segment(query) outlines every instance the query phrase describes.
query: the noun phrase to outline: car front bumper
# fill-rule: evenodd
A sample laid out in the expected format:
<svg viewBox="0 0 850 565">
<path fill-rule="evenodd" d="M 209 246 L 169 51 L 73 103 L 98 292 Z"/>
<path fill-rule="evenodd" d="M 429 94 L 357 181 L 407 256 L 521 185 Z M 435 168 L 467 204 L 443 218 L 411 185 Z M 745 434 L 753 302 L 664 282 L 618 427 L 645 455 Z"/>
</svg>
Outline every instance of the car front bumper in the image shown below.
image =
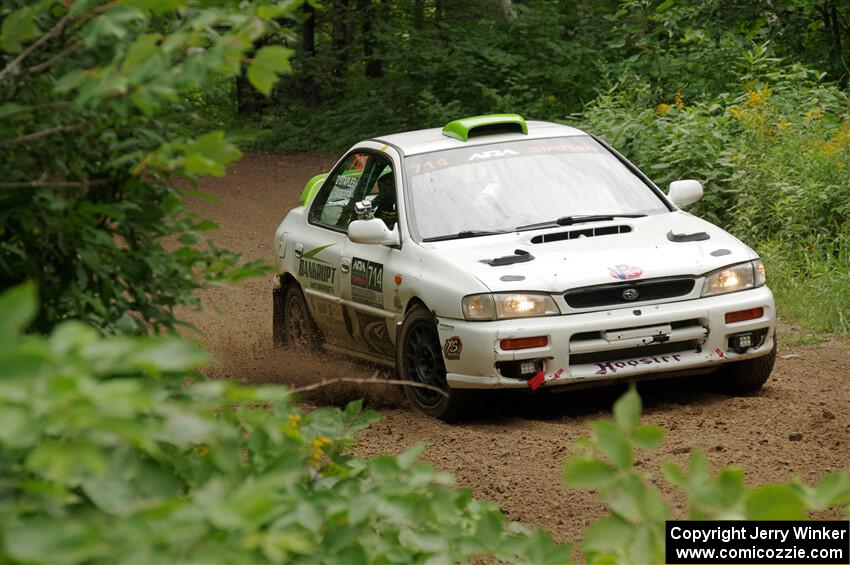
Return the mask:
<svg viewBox="0 0 850 565">
<path fill-rule="evenodd" d="M 443 344 L 448 384 L 454 388 L 520 388 L 529 386 L 528 378 L 511 378 L 504 375 L 506 363 L 535 359 L 542 365 L 543 387 L 658 376 L 668 373 L 709 371 L 725 363 L 767 355 L 773 347 L 776 315 L 772 293 L 766 286 L 755 289 L 686 301 L 632 306 L 588 313 L 532 318 L 479 322 L 443 318 L 438 320 L 438 331 Z M 544 347 L 507 351 L 501 348 L 501 340 L 545 336 L 549 343 Z M 732 323 L 725 322 L 726 313 L 762 308 L 764 313 L 758 318 Z M 753 346 L 740 353 L 730 343 L 730 337 L 751 332 L 754 340 Z"/>
</svg>

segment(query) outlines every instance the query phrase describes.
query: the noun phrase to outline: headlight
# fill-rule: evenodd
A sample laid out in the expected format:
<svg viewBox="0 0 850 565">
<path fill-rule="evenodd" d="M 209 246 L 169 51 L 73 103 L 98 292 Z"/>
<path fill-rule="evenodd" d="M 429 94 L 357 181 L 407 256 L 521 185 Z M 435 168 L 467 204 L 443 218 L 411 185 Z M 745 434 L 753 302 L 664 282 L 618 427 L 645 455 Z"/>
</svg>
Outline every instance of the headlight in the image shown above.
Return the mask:
<svg viewBox="0 0 850 565">
<path fill-rule="evenodd" d="M 561 313 L 551 296 L 544 294 L 510 293 L 498 293 L 496 294 L 480 294 L 464 297 L 462 301 L 463 316 L 468 320 L 485 320 L 557 315 Z"/>
<path fill-rule="evenodd" d="M 709 296 L 738 291 L 761 286 L 765 284 L 765 271 L 761 259 L 755 261 L 729 266 L 706 274 L 702 292 L 702 296 Z"/>
</svg>

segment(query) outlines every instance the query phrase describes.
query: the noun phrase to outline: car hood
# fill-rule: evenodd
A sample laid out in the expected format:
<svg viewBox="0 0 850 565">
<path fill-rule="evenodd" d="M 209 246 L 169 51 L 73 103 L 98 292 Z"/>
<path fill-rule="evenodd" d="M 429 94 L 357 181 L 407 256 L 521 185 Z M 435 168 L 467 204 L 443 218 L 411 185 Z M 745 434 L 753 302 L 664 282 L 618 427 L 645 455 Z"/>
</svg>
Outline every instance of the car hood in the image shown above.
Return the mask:
<svg viewBox="0 0 850 565">
<path fill-rule="evenodd" d="M 573 288 L 631 280 L 639 280 L 682 275 L 701 275 L 716 268 L 756 258 L 756 254 L 736 238 L 712 224 L 681 211 L 638 218 L 619 218 L 612 221 L 598 222 L 524 232 L 420 244 L 444 260 L 475 276 L 492 291 L 530 290 L 560 292 Z M 496 266 L 486 263 L 496 258 L 515 255 L 517 250 L 530 253 L 534 258 L 528 261 Z M 548 237 L 570 231 L 572 238 L 538 243 L 541 234 Z M 692 236 L 690 241 L 672 241 L 669 235 Z M 621 233 L 597 234 L 616 226 Z"/>
</svg>

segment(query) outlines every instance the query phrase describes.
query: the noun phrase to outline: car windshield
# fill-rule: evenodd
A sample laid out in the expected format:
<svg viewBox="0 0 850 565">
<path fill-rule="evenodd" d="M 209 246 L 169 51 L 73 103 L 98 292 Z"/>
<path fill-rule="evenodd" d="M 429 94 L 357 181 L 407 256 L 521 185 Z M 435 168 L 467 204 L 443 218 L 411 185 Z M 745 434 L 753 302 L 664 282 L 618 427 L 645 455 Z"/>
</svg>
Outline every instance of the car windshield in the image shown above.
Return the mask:
<svg viewBox="0 0 850 565">
<path fill-rule="evenodd" d="M 668 208 L 657 194 L 603 146 L 589 136 L 575 136 L 474 146 L 411 156 L 404 160 L 410 185 L 407 195 L 409 223 L 416 239 L 450 239 L 453 234 L 504 232 L 540 224 L 558 225 L 557 220 L 572 220 L 583 215 L 604 216 L 657 214 L 667 212 Z"/>
</svg>

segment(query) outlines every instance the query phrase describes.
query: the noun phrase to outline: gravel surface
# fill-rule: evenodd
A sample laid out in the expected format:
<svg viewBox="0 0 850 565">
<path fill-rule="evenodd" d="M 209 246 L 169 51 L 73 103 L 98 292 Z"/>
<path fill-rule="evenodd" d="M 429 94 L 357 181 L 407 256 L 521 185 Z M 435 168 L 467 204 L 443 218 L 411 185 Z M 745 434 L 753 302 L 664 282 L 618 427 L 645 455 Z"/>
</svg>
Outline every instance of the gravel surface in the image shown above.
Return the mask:
<svg viewBox="0 0 850 565">
<path fill-rule="evenodd" d="M 309 396 L 309 405 L 338 404 L 364 396 L 367 406 L 381 410 L 385 418 L 360 435 L 359 454 L 395 453 L 420 440 L 429 444 L 423 458 L 457 475 L 459 484 L 474 489 L 477 496 L 496 501 L 512 519 L 545 527 L 562 541 L 578 539 L 586 527 L 603 514 L 603 509 L 591 493 L 569 490 L 560 483 L 561 467 L 575 440 L 589 432 L 588 422 L 607 415 L 623 386 L 546 396 L 513 393 L 482 395 L 476 415 L 461 425 L 448 425 L 412 411 L 396 388 L 376 385 L 336 385 Z M 850 466 L 850 342 L 836 339 L 815 345 L 780 347 L 776 368 L 762 391 L 754 396 L 734 398 L 707 392 L 697 378 L 642 384 L 640 390 L 645 406 L 645 422 L 667 429 L 666 441 L 657 452 L 637 454 L 638 465 L 659 484 L 679 515 L 684 515 L 683 502 L 661 477 L 659 463 L 667 459 L 684 465 L 692 450 L 706 450 L 715 470 L 730 463 L 745 468 L 748 485 L 787 480 L 797 476 L 809 484 L 828 472 Z M 335 356 L 305 358 L 271 349 L 271 289 L 269 277 L 203 293 L 205 311 L 185 313 L 185 318 L 196 324 L 217 361 L 207 371 L 214 377 L 234 377 L 250 382 L 310 383 L 323 378 L 346 375 L 369 378 L 377 369 Z M 221 225 L 212 235 L 219 245 L 241 252 L 246 259 L 271 259 L 273 232 L 288 209 L 294 206 L 307 179 L 333 166 L 333 155 L 251 153 L 232 167 L 226 178 L 205 180 L 200 188 L 220 198 L 221 205 L 193 199 L 191 208 Z"/>
</svg>

